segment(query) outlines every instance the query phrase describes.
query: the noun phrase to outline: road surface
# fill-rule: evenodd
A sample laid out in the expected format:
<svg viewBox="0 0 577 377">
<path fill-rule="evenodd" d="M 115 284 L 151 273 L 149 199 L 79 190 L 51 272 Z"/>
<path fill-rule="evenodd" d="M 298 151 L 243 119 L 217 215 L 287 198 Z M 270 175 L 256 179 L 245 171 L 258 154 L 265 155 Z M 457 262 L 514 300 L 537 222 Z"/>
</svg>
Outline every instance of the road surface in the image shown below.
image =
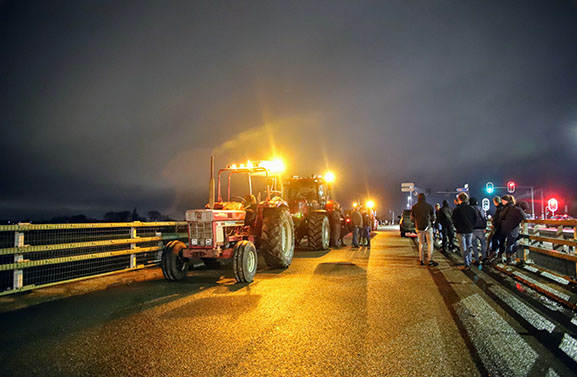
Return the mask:
<svg viewBox="0 0 577 377">
<path fill-rule="evenodd" d="M 479 277 L 488 284 L 480 284 L 474 272 L 469 274 L 458 271 L 454 257 L 435 254 L 439 267 L 419 266 L 414 239 L 400 238 L 398 230 L 390 229 L 375 233 L 371 249 L 346 247 L 326 252 L 297 251 L 292 265 L 286 271 L 268 270 L 262 265 L 252 285 L 235 284 L 230 270 L 194 269 L 183 282 L 164 281 L 159 270 L 149 273 L 149 279 L 40 304 L 0 314 L 0 375 L 37 376 L 77 375 L 128 376 L 465 376 L 488 375 L 540 376 L 573 375 L 574 361 L 549 348 L 520 322 L 487 294 L 487 286 L 508 298 L 511 291 L 486 277 Z"/>
</svg>

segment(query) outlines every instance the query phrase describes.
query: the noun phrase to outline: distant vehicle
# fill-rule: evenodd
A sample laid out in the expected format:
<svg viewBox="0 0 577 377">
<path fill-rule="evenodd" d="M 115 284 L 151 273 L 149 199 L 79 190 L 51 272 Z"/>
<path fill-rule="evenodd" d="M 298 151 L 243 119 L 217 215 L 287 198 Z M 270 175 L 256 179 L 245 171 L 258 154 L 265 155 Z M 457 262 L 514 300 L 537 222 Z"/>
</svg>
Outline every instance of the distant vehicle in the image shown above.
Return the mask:
<svg viewBox="0 0 577 377">
<path fill-rule="evenodd" d="M 403 210 L 402 216 L 399 216 L 400 220 L 399 226 L 400 230 L 401 237 L 406 237 L 406 233 L 416 233 L 415 225 L 414 224 L 411 219 L 411 210 Z"/>
</svg>

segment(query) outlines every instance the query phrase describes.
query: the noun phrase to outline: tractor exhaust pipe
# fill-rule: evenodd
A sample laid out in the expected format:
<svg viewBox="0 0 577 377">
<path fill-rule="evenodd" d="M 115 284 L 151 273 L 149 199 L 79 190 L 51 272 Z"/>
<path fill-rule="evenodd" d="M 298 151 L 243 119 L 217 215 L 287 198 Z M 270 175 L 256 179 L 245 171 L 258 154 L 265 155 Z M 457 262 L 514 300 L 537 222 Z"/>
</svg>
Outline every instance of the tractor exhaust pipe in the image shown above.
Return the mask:
<svg viewBox="0 0 577 377">
<path fill-rule="evenodd" d="M 214 207 L 215 198 L 215 194 L 214 190 L 215 188 L 214 173 L 214 156 L 211 156 L 210 180 L 209 183 L 209 202 L 208 207 L 211 209 L 215 208 Z"/>
</svg>

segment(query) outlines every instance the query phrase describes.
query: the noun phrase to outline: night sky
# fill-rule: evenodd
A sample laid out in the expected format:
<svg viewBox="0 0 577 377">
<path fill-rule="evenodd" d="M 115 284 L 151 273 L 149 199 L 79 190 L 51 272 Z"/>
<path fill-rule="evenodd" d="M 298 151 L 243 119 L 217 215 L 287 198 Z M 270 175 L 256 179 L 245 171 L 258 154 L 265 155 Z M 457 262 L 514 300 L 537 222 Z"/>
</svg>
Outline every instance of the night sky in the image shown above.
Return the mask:
<svg viewBox="0 0 577 377">
<path fill-rule="evenodd" d="M 337 173 L 339 197 L 346 205 L 356 197 L 373 196 L 383 212 L 402 209 L 407 199 L 400 191 L 400 182 L 414 181 L 421 190 L 442 191 L 469 184 L 478 198 L 487 179 L 499 186 L 514 178 L 519 185 L 544 187 L 546 196 L 556 195 L 562 207 L 576 200 L 577 167 L 577 1 L 357 1 L 25 1 L 0 1 L 0 219 L 43 218 L 81 213 L 99 217 L 105 212 L 137 209 L 142 213 L 155 209 L 181 219 L 185 210 L 206 203 L 210 154 L 215 154 L 217 165 L 284 156 L 290 174 L 323 173 L 328 167 Z"/>
</svg>

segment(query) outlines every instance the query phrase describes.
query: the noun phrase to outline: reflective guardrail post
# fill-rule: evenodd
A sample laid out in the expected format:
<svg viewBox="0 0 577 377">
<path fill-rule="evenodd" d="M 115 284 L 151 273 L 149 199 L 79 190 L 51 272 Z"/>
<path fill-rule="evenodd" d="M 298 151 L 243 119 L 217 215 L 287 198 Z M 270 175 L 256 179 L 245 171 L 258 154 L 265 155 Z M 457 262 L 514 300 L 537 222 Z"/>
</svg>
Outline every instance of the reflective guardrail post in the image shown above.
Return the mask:
<svg viewBox="0 0 577 377">
<path fill-rule="evenodd" d="M 136 253 L 130 254 L 130 261 L 129 268 L 133 269 L 136 268 L 136 254 L 134 254 Z M 131 227 L 130 230 L 129 235 L 130 233 L 130 238 L 133 239 L 137 238 L 137 232 L 136 227 Z M 135 249 L 136 247 L 136 243 L 131 243 L 130 245 L 130 249 Z"/>
<path fill-rule="evenodd" d="M 20 290 L 23 286 L 23 269 L 14 269 L 13 274 L 13 284 L 12 286 L 13 290 Z M 14 247 L 19 248 L 24 247 L 24 232 L 15 232 L 14 243 Z M 14 254 L 14 263 L 16 264 L 20 263 L 24 261 L 24 254 Z"/>
</svg>

